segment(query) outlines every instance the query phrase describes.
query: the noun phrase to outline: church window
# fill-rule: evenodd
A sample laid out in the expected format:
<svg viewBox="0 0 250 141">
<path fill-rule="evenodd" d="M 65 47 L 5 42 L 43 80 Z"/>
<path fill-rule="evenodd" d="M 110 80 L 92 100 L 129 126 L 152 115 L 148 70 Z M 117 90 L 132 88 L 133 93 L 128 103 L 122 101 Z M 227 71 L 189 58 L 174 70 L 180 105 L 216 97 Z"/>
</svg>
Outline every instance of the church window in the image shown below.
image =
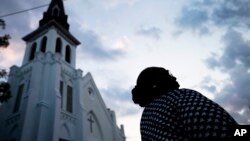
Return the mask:
<svg viewBox="0 0 250 141">
<path fill-rule="evenodd" d="M 71 113 L 72 113 L 73 109 L 73 90 L 71 86 L 67 86 L 67 95 L 66 110 Z"/>
<path fill-rule="evenodd" d="M 46 36 L 44 37 L 43 38 L 41 42 L 41 49 L 40 47 L 41 52 L 45 52 L 46 50 L 47 37 Z"/>
<path fill-rule="evenodd" d="M 16 99 L 13 111 L 13 113 L 16 113 L 19 109 L 21 101 L 23 90 L 24 88 L 24 84 L 21 84 L 18 88 Z"/>
<path fill-rule="evenodd" d="M 67 45 L 66 48 L 65 58 L 66 62 L 70 63 L 71 61 L 71 50 L 69 45 Z"/>
<path fill-rule="evenodd" d="M 93 88 L 89 87 L 88 89 L 88 93 L 91 99 L 94 100 L 94 96 L 95 94 Z"/>
<path fill-rule="evenodd" d="M 52 15 L 55 16 L 59 16 L 59 11 L 58 7 L 54 7 L 53 10 Z"/>
<path fill-rule="evenodd" d="M 62 42 L 60 38 L 57 38 L 56 43 L 56 48 L 55 52 L 57 53 L 61 53 L 62 43 Z"/>
<path fill-rule="evenodd" d="M 88 94 L 92 96 L 93 94 L 93 89 L 89 87 L 88 90 Z"/>
<path fill-rule="evenodd" d="M 36 43 L 32 43 L 34 44 L 31 46 L 30 56 L 29 59 L 30 61 L 34 59 L 35 58 L 36 48 L 37 44 Z"/>
<path fill-rule="evenodd" d="M 60 81 L 60 86 L 59 90 L 60 88 L 61 101 L 61 108 L 63 108 L 63 81 Z"/>
</svg>

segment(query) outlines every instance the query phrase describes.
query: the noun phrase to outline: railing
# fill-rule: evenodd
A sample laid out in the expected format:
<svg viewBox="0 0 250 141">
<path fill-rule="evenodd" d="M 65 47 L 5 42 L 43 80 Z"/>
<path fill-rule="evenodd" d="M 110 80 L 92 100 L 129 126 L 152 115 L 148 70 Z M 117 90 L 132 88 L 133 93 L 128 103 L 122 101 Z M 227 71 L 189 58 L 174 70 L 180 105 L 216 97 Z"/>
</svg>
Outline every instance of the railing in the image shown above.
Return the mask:
<svg viewBox="0 0 250 141">
<path fill-rule="evenodd" d="M 9 125 L 10 125 L 16 122 L 20 119 L 20 114 L 15 114 L 13 115 L 7 119 L 6 120 L 6 124 Z"/>
<path fill-rule="evenodd" d="M 68 121 L 72 123 L 75 123 L 76 122 L 76 118 L 71 114 L 64 111 L 61 111 L 61 119 L 64 120 Z"/>
</svg>

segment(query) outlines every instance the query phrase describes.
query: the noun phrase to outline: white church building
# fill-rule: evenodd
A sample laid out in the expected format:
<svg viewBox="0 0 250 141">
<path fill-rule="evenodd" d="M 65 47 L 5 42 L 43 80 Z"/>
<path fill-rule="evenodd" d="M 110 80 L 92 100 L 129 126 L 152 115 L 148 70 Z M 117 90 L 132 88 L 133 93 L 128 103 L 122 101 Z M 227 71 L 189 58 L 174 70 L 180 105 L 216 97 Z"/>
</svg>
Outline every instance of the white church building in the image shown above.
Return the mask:
<svg viewBox="0 0 250 141">
<path fill-rule="evenodd" d="M 76 51 L 77 47 L 80 43 L 69 31 L 69 27 L 62 0 L 52 0 L 46 12 L 44 12 L 43 17 L 40 21 L 37 29 L 24 37 L 22 38 L 26 43 L 26 49 L 21 67 L 13 66 L 10 68 L 9 81 L 11 88 L 12 97 L 7 102 L 0 105 L 0 141 L 125 141 L 125 135 L 123 125 L 117 126 L 116 121 L 115 112 L 107 108 L 93 79 L 90 73 L 84 74 L 82 70 L 75 68 L 76 62 Z"/>
</svg>

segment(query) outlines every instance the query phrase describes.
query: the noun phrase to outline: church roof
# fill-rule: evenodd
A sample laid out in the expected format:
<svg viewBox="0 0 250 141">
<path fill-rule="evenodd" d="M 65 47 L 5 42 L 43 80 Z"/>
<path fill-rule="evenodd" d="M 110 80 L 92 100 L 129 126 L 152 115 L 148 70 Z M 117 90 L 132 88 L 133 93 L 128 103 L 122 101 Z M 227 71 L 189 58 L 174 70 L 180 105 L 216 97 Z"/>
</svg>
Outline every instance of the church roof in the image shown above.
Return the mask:
<svg viewBox="0 0 250 141">
<path fill-rule="evenodd" d="M 69 31 L 69 25 L 67 21 L 67 17 L 68 17 L 65 13 L 64 9 L 63 0 L 52 0 L 46 12 L 43 13 L 43 18 L 40 20 L 38 29 L 29 34 L 24 37 L 23 38 L 24 41 L 28 41 L 37 35 L 38 35 L 43 31 L 51 27 L 52 26 L 56 27 L 62 33 L 71 41 L 76 45 L 79 45 L 80 43 Z"/>
<path fill-rule="evenodd" d="M 57 29 L 66 36 L 68 37 L 68 39 L 76 45 L 79 45 L 80 43 L 81 42 L 77 40 L 69 31 L 65 30 L 65 28 L 64 28 L 54 20 L 52 20 L 50 21 L 44 25 L 40 27 L 36 30 L 34 31 L 22 38 L 24 41 L 28 41 L 33 38 L 37 35 L 38 35 L 43 31 L 47 29 L 52 26 L 56 27 L 56 29 Z"/>
<path fill-rule="evenodd" d="M 43 18 L 40 20 L 39 25 L 40 27 L 44 25 L 49 22 L 49 21 L 54 20 L 63 27 L 67 30 L 69 30 L 69 25 L 67 21 L 67 17 L 69 17 L 65 14 L 64 7 L 62 0 L 52 0 L 49 6 L 47 11 L 45 13 L 44 11 Z"/>
</svg>

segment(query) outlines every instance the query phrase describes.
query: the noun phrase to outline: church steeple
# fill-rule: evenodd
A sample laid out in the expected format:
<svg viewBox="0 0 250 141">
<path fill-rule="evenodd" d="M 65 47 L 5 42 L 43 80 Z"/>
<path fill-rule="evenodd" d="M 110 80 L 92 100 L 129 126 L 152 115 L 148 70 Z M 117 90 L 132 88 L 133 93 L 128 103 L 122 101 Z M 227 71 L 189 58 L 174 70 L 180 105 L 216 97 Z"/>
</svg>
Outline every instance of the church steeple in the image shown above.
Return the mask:
<svg viewBox="0 0 250 141">
<path fill-rule="evenodd" d="M 69 29 L 69 25 L 67 21 L 67 17 L 68 17 L 65 13 L 64 9 L 63 0 L 52 0 L 46 12 L 44 12 L 43 17 L 40 21 L 39 23 L 39 27 L 35 30 L 29 34 L 22 38 L 25 42 L 26 40 L 27 47 L 25 53 L 24 59 L 23 60 L 23 64 L 29 63 L 36 58 L 38 52 L 43 54 L 45 55 L 49 52 L 53 54 L 57 54 L 61 55 L 61 56 L 65 62 L 73 67 L 75 67 L 75 63 L 76 47 L 81 43 L 70 33 Z"/>
<path fill-rule="evenodd" d="M 63 2 L 62 0 L 52 0 L 49 6 L 47 11 L 45 13 L 44 11 L 43 17 L 40 21 L 39 23 L 39 27 L 43 26 L 44 25 L 52 20 L 56 21 L 59 24 L 64 28 L 67 30 L 69 30 L 69 25 L 67 21 L 67 16 L 64 11 L 64 7 Z"/>
</svg>

